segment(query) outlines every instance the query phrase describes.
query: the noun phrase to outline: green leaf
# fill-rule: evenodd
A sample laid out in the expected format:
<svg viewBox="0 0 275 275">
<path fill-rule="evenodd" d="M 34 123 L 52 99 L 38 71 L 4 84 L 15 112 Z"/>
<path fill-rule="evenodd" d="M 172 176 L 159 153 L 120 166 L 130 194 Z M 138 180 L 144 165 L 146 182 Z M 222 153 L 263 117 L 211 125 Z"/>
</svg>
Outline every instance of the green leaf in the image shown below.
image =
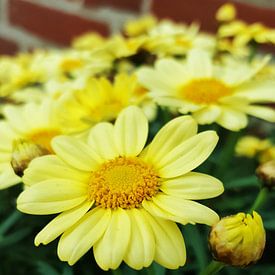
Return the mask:
<svg viewBox="0 0 275 275">
<path fill-rule="evenodd" d="M 38 261 L 36 264 L 37 271 L 39 275 L 60 275 L 60 273 L 54 268 L 50 265 L 47 263 L 43 261 Z"/>
<path fill-rule="evenodd" d="M 249 187 L 259 187 L 259 185 L 257 177 L 254 174 L 253 176 L 249 176 L 241 178 L 233 179 L 232 181 L 226 182 L 224 184 L 226 189 L 242 188 Z"/>
<path fill-rule="evenodd" d="M 29 234 L 31 230 L 28 228 L 24 228 L 22 229 L 17 231 L 11 234 L 5 236 L 1 236 L 0 239 L 0 248 L 3 249 L 3 248 L 17 243 L 23 239 Z"/>
<path fill-rule="evenodd" d="M 8 231 L 22 216 L 22 215 L 19 211 L 15 210 L 12 214 L 8 215 L 7 219 L 3 221 L 0 225 L 0 235 L 4 235 L 6 231 Z"/>
<path fill-rule="evenodd" d="M 275 230 L 275 220 L 267 220 L 269 221 L 264 221 L 264 225 L 265 229 L 271 230 Z"/>
<path fill-rule="evenodd" d="M 152 262 L 154 263 L 149 267 L 149 271 L 151 267 L 154 273 L 152 273 L 148 272 L 148 275 L 150 274 L 151 275 L 151 274 L 160 275 L 165 275 L 166 271 L 166 269 L 162 266 L 158 264 L 156 262 Z"/>
<path fill-rule="evenodd" d="M 63 270 L 62 275 L 73 275 L 73 271 L 72 267 L 70 267 L 66 265 Z"/>
<path fill-rule="evenodd" d="M 201 270 L 206 266 L 207 262 L 207 253 L 205 243 L 203 240 L 201 233 L 198 230 L 197 226 L 189 225 L 183 227 L 184 235 L 187 240 L 190 240 L 190 243 L 189 243 L 193 250 L 196 258 L 198 268 Z"/>
</svg>

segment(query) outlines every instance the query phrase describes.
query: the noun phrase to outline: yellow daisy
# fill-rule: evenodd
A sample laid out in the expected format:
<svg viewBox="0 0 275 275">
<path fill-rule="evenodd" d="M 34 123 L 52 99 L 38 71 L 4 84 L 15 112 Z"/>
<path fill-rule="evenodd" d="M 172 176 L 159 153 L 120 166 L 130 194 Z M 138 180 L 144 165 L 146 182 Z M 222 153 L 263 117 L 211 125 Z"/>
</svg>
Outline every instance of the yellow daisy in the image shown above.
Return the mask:
<svg viewBox="0 0 275 275">
<path fill-rule="evenodd" d="M 58 246 L 58 255 L 61 260 L 73 265 L 89 250 L 93 247 L 94 256 L 99 266 L 105 270 L 116 269 L 123 261 L 136 270 L 149 266 L 153 260 L 170 269 L 175 269 L 185 264 L 186 257 L 183 237 L 175 222 L 183 224 L 198 223 L 213 225 L 220 219 L 212 209 L 192 200 L 199 200 L 217 196 L 223 192 L 223 184 L 218 180 L 208 175 L 190 171 L 201 164 L 211 153 L 219 139 L 214 131 L 208 131 L 197 134 L 197 123 L 189 116 L 182 116 L 171 121 L 161 129 L 150 144 L 144 149 L 148 133 L 148 122 L 144 114 L 138 107 L 130 106 L 121 112 L 114 125 L 106 122 L 99 123 L 91 129 L 86 143 L 69 136 L 55 137 L 51 144 L 56 155 L 43 156 L 32 161 L 23 178 L 28 187 L 19 197 L 17 203 L 18 209 L 25 213 L 43 215 L 61 213 L 48 224 L 35 238 L 35 244 L 47 244 L 62 234 Z"/>
<path fill-rule="evenodd" d="M 257 80 L 253 78 L 257 73 L 266 63 L 267 59 L 253 66 L 247 63 L 227 60 L 226 64 L 215 64 L 208 53 L 198 50 L 192 50 L 187 57 L 187 60 L 183 63 L 170 59 L 164 59 L 157 62 L 155 68 L 142 68 L 137 74 L 141 84 L 151 91 L 151 95 L 158 104 L 163 105 L 176 107 L 182 113 L 186 113 L 191 112 L 193 116 L 199 124 L 208 124 L 216 122 L 225 128 L 233 131 L 237 131 L 247 125 L 247 114 L 261 118 L 271 122 L 275 122 L 275 111 L 271 108 L 256 104 L 275 102 L 274 90 L 275 80 Z"/>
<path fill-rule="evenodd" d="M 129 76 L 126 74 L 121 73 L 116 76 L 113 83 L 105 77 L 97 78 L 90 78 L 84 83 L 83 88 L 75 89 L 61 95 L 57 102 L 56 116 L 60 118 L 60 123 L 69 131 L 73 132 L 85 130 L 98 122 L 105 121 L 110 121 L 116 118 L 119 112 L 124 108 L 130 105 L 138 105 L 144 107 L 147 111 L 149 117 L 153 117 L 156 112 L 156 106 L 149 97 L 146 89 L 145 89 L 137 83 L 136 75 Z"/>
<path fill-rule="evenodd" d="M 21 158 L 25 165 L 28 157 L 33 158 L 33 150 L 29 152 L 30 156 L 26 155 L 26 150 L 22 147 L 23 153 L 22 151 L 23 156 L 18 156 L 18 151 L 21 149 L 16 147 L 22 145 L 21 143 L 28 142 L 38 146 L 43 152 L 52 153 L 50 142 L 53 137 L 62 133 L 61 129 L 52 116 L 52 104 L 48 101 L 46 101 L 41 104 L 30 103 L 23 106 L 8 106 L 3 109 L 4 116 L 4 120 L 0 122 L 0 130 L 1 134 L 0 139 L 0 190 L 21 182 L 21 177 L 17 176 L 13 170 L 11 164 L 14 156 L 16 159 Z"/>
</svg>

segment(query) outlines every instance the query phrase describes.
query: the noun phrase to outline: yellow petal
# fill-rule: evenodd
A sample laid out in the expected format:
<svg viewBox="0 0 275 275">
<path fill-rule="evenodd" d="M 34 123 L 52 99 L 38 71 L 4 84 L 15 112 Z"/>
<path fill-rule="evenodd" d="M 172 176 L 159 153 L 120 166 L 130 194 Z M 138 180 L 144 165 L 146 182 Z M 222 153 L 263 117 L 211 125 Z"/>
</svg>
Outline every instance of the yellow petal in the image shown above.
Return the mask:
<svg viewBox="0 0 275 275">
<path fill-rule="evenodd" d="M 1 169 L 3 171 L 0 171 L 0 190 L 3 189 L 10 187 L 21 182 L 23 180 L 15 174 L 9 162 L 7 165 L 4 165 L 3 170 Z"/>
<path fill-rule="evenodd" d="M 275 82 L 274 80 L 265 80 L 263 81 L 251 81 L 247 84 L 243 85 L 236 90 L 237 95 L 241 96 L 249 100 L 249 102 L 256 103 L 264 103 L 275 102 L 274 90 Z"/>
<path fill-rule="evenodd" d="M 92 206 L 93 202 L 91 202 L 87 201 L 74 208 L 64 212 L 60 214 L 44 227 L 36 236 L 34 241 L 36 246 L 37 246 L 41 243 L 45 245 L 49 243 L 55 239 L 70 227 L 76 223 L 90 208 Z"/>
<path fill-rule="evenodd" d="M 195 120 L 200 124 L 209 124 L 213 123 L 217 119 L 221 112 L 220 108 L 218 106 L 212 105 L 211 105 L 194 112 L 192 115 Z"/>
<path fill-rule="evenodd" d="M 87 171 L 91 171 L 97 168 L 100 162 L 102 162 L 101 158 L 92 151 L 90 147 L 80 140 L 69 136 L 59 136 L 54 138 L 52 142 L 52 146 L 54 150 L 58 157 L 59 157 L 65 162 L 75 168 L 80 170 Z"/>
<path fill-rule="evenodd" d="M 22 192 L 19 196 L 17 200 L 17 208 L 24 213 L 41 215 L 46 214 L 53 214 L 58 213 L 72 208 L 82 203 L 86 199 L 87 195 L 87 185 L 78 182 L 60 179 L 55 179 L 53 180 L 46 180 L 33 185 Z"/>
<path fill-rule="evenodd" d="M 255 116 L 255 117 L 263 119 L 270 122 L 275 122 L 275 110 L 272 108 L 261 106 L 250 106 L 252 105 L 245 107 L 245 112 L 250 115 Z M 275 98 L 275 93 L 274 96 Z"/>
<path fill-rule="evenodd" d="M 140 153 L 144 146 L 146 142 L 148 133 L 148 123 L 147 119 L 142 111 L 138 108 L 134 106 L 130 106 L 122 111 L 118 117 L 115 123 L 114 130 L 115 141 L 118 152 L 121 156 L 136 156 Z"/>
<path fill-rule="evenodd" d="M 6 121 L 0 121 L 0 131 L 1 135 L 0 146 L 1 151 L 10 152 L 11 152 L 13 144 L 13 140 L 20 137 L 20 135 L 19 135 L 14 132 Z"/>
<path fill-rule="evenodd" d="M 105 122 L 101 122 L 103 123 L 99 123 L 91 129 L 88 139 L 88 143 L 95 152 L 104 160 L 114 159 L 115 157 L 119 156 L 119 154 L 116 149 L 114 139 L 114 129 L 113 124 Z"/>
<path fill-rule="evenodd" d="M 28 129 L 28 125 L 26 121 L 25 117 L 22 116 L 22 107 L 7 106 L 3 109 L 3 113 L 9 124 L 15 131 L 21 133 L 19 134 L 23 134 L 26 130 L 27 127 Z"/>
<path fill-rule="evenodd" d="M 63 234 L 59 242 L 58 247 L 58 254 L 59 258 L 63 261 L 68 261 L 69 264 L 72 265 L 76 262 L 93 246 L 95 242 L 99 240 L 104 233 L 108 225 L 111 215 L 111 210 L 97 207 L 90 211 L 82 217 L 79 221 Z"/>
<path fill-rule="evenodd" d="M 217 179 L 211 176 L 201 173 L 191 172 L 179 177 L 166 180 L 161 183 L 160 189 L 165 193 L 169 195 L 182 198 L 187 199 L 197 200 L 210 198 L 215 197 L 219 195 L 224 192 L 223 184 Z"/>
<path fill-rule="evenodd" d="M 201 78 L 208 78 L 212 77 L 213 73 L 213 66 L 211 60 L 210 54 L 208 52 L 200 50 L 195 49 L 190 51 L 187 57 L 187 67 L 188 73 L 192 76 L 190 77 Z"/>
<path fill-rule="evenodd" d="M 145 217 L 141 209 L 132 209 L 127 211 L 130 218 L 131 224 L 131 234 L 129 244 L 124 260 L 129 266 L 135 269 L 140 269 L 150 266 L 154 258 L 155 252 L 155 242 L 153 232 L 149 223 Z"/>
<path fill-rule="evenodd" d="M 175 177 L 182 175 L 194 169 L 207 159 L 214 149 L 218 141 L 218 137 L 215 131 L 206 131 L 198 134 L 184 141 L 179 145 L 166 154 L 163 158 L 154 163 L 155 168 L 158 169 L 159 175 L 164 178 L 168 178 Z"/>
<path fill-rule="evenodd" d="M 158 206 L 167 212 L 173 215 L 178 217 L 178 218 L 193 224 L 198 223 L 209 225 L 215 224 L 219 220 L 219 216 L 215 212 L 209 208 L 199 203 L 192 201 L 183 199 L 176 197 L 163 194 L 158 194 L 157 196 L 153 197 L 152 201 Z"/>
<path fill-rule="evenodd" d="M 68 165 L 63 161 L 55 155 L 47 155 L 35 159 L 31 161 L 30 165 L 28 167 L 24 172 L 23 181 L 26 185 L 30 185 L 49 179 L 65 179 L 82 182 L 88 182 L 89 176 L 90 178 L 90 173 L 89 173 L 75 169 Z"/>
<path fill-rule="evenodd" d="M 176 269 L 185 264 L 186 258 L 186 252 L 185 247 L 184 240 L 180 231 L 176 224 L 173 222 L 165 220 L 159 218 L 155 218 L 145 211 L 144 211 L 147 221 L 149 222 L 154 233 L 156 245 L 155 260 L 157 262 L 161 265 L 167 268 L 172 269 Z"/>
<path fill-rule="evenodd" d="M 183 224 L 188 224 L 188 220 L 185 220 L 180 217 L 174 215 L 164 209 L 161 208 L 157 205 L 151 200 L 144 200 L 142 203 L 142 205 L 146 211 L 152 215 L 153 216 L 161 218 L 167 220 L 175 221 L 175 222 Z"/>
<path fill-rule="evenodd" d="M 197 133 L 197 124 L 191 116 L 181 116 L 170 121 L 163 127 L 160 130 L 156 135 L 151 143 L 148 147 L 148 151 L 146 153 L 143 157 L 146 161 L 153 163 L 160 161 L 160 160 L 185 140 L 193 136 Z"/>
<path fill-rule="evenodd" d="M 130 224 L 130 220 L 126 210 L 119 208 L 115 210 L 112 210 L 112 214 L 110 222 L 103 236 L 94 246 L 94 253 L 95 259 L 98 265 L 104 270 L 113 269 L 117 269 L 120 264 L 125 256 L 126 255 L 130 237 L 131 228 Z"/>
<path fill-rule="evenodd" d="M 248 122 L 247 117 L 245 113 L 238 110 L 232 109 L 227 107 L 223 107 L 222 110 L 221 114 L 216 121 L 219 124 L 223 127 L 229 130 L 234 131 L 238 131 L 246 126 Z"/>
</svg>

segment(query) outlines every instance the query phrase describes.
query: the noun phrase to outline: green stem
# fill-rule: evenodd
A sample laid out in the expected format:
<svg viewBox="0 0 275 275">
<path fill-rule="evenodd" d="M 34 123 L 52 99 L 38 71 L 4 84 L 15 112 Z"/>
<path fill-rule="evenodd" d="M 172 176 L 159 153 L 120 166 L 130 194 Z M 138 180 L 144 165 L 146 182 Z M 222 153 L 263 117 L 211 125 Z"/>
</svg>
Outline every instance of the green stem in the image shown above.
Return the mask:
<svg viewBox="0 0 275 275">
<path fill-rule="evenodd" d="M 9 229 L 11 227 L 17 222 L 22 215 L 21 213 L 16 210 L 12 213 L 12 214 L 8 216 L 8 217 L 5 221 L 0 224 L 0 236 L 5 234 Z"/>
<path fill-rule="evenodd" d="M 267 198 L 267 196 L 269 192 L 267 188 L 265 187 L 263 187 L 258 194 L 249 212 L 252 212 L 253 210 L 257 210 L 263 205 Z"/>
<path fill-rule="evenodd" d="M 202 271 L 201 271 L 199 275 L 213 275 L 218 273 L 225 265 L 221 262 L 216 261 L 212 260 L 208 266 Z"/>
</svg>

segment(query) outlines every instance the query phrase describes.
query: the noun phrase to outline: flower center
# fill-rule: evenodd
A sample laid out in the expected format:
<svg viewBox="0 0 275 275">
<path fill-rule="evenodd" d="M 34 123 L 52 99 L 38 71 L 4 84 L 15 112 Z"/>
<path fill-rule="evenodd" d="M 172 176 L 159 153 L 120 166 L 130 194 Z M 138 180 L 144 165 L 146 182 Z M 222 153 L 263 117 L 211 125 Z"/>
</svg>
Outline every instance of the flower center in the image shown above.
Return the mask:
<svg viewBox="0 0 275 275">
<path fill-rule="evenodd" d="M 114 209 L 120 207 L 124 209 L 138 208 L 144 199 L 149 199 L 157 193 L 159 188 L 159 179 L 157 174 L 153 168 L 136 157 L 119 157 L 104 163 L 93 173 L 90 180 L 88 190 L 88 195 L 90 200 L 95 200 L 95 204 L 103 208 L 109 208 Z"/>
<path fill-rule="evenodd" d="M 184 99 L 197 104 L 208 104 L 215 103 L 221 98 L 229 95 L 232 94 L 232 90 L 222 82 L 218 80 L 214 79 L 210 79 L 204 78 L 206 79 L 199 79 L 191 81 L 180 89 L 180 96 Z"/>
<path fill-rule="evenodd" d="M 38 145 L 47 150 L 51 153 L 53 153 L 53 151 L 51 145 L 51 141 L 53 138 L 54 137 L 60 134 L 60 131 L 59 131 L 55 129 L 45 129 L 41 130 L 38 130 L 33 132 L 28 135 L 27 136 L 27 140 L 31 141 Z"/>
</svg>

